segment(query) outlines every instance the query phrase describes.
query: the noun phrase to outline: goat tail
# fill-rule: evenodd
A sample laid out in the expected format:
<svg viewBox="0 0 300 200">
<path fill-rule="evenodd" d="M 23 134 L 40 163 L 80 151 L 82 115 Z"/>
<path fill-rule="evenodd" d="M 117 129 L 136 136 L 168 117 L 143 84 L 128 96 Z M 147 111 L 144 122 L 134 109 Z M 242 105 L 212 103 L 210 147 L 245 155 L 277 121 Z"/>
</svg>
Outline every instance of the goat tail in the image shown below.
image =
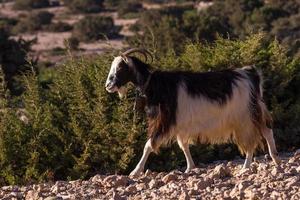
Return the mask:
<svg viewBox="0 0 300 200">
<path fill-rule="evenodd" d="M 257 101 L 258 110 L 261 116 L 260 119 L 260 126 L 263 126 L 260 128 L 266 128 L 264 127 L 272 128 L 273 120 L 271 114 L 267 108 L 267 107 L 263 99 L 263 77 L 262 72 L 261 70 L 256 68 L 255 65 L 249 66 L 251 67 L 246 68 L 246 70 L 250 79 L 252 86 L 252 100 Z"/>
<path fill-rule="evenodd" d="M 256 95 L 254 96 L 259 96 L 262 100 L 263 96 L 263 78 L 261 70 L 257 69 L 255 65 L 253 65 L 249 66 L 243 67 L 243 70 L 246 72 L 247 76 L 248 77 L 251 84 L 252 90 L 252 94 Z"/>
<path fill-rule="evenodd" d="M 272 128 L 273 121 L 270 112 L 269 112 L 265 103 L 263 100 L 263 77 L 261 71 L 258 69 L 253 65 L 254 66 L 248 66 L 243 68 L 247 75 L 248 81 L 249 79 L 251 89 L 250 94 L 249 110 L 250 112 L 252 122 L 260 136 L 259 139 L 257 137 L 257 145 L 262 149 L 264 149 L 264 146 L 261 139 L 262 139 L 264 134 L 263 134 L 267 127 L 268 128 Z"/>
</svg>

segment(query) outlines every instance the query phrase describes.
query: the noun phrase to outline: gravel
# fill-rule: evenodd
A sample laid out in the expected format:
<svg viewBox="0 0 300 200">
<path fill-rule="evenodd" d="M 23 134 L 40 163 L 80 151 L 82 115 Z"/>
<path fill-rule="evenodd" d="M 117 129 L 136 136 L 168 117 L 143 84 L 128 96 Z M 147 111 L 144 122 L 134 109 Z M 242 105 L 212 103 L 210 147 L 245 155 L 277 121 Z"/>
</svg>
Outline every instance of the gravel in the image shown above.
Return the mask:
<svg viewBox="0 0 300 200">
<path fill-rule="evenodd" d="M 241 170 L 243 160 L 239 159 L 231 161 L 219 161 L 206 165 L 201 165 L 201 168 L 193 169 L 190 173 L 186 174 L 180 171 L 176 170 L 169 172 L 152 172 L 148 170 L 142 175 L 138 177 L 132 177 L 121 175 L 97 175 L 92 177 L 88 180 L 62 181 L 57 181 L 53 183 L 46 183 L 23 186 L 3 186 L 0 190 L 0 199 L 44 199 L 48 200 L 67 199 L 101 199 L 106 200 L 143 199 L 178 199 L 182 200 L 193 199 L 288 199 L 295 200 L 300 199 L 300 149 L 293 153 L 287 153 L 281 154 L 282 163 L 277 167 L 265 156 L 256 157 L 250 168 L 245 170 Z"/>
</svg>

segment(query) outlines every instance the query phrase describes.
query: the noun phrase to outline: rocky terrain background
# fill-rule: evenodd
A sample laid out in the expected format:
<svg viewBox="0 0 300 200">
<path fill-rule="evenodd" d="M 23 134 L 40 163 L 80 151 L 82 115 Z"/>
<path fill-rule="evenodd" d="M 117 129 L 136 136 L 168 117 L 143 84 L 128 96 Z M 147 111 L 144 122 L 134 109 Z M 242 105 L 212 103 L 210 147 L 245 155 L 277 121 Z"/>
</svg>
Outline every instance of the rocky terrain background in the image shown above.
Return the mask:
<svg viewBox="0 0 300 200">
<path fill-rule="evenodd" d="M 46 183 L 24 186 L 5 186 L 0 189 L 0 198 L 5 199 L 108 199 L 120 200 L 125 199 L 178 199 L 182 200 L 193 199 L 290 199 L 295 200 L 300 199 L 300 149 L 293 153 L 285 153 L 280 155 L 282 162 L 280 166 L 274 166 L 268 155 L 255 158 L 249 169 L 241 170 L 243 159 L 231 161 L 219 161 L 206 165 L 202 165 L 188 174 L 183 173 L 179 170 L 175 170 L 170 172 L 152 172 L 148 170 L 143 174 L 138 177 L 130 177 L 123 175 L 97 175 L 87 180 L 63 181 L 57 181 L 53 183 Z"/>
</svg>

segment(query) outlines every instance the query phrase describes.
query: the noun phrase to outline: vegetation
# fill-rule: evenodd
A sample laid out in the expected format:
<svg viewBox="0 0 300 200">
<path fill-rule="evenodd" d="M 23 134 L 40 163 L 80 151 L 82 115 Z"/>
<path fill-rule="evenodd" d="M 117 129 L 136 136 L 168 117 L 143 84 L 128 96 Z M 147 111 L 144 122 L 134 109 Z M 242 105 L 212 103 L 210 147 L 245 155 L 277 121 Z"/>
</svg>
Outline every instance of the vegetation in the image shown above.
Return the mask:
<svg viewBox="0 0 300 200">
<path fill-rule="evenodd" d="M 34 12 L 27 16 L 26 16 L 19 21 L 16 26 L 13 27 L 12 32 L 16 34 L 19 33 L 29 32 L 33 32 L 39 30 L 41 30 L 46 25 L 52 24 L 51 23 L 52 19 L 54 16 L 53 14 L 47 11 L 40 11 L 38 12 Z"/>
<path fill-rule="evenodd" d="M 119 28 L 115 26 L 112 18 L 110 17 L 96 16 L 86 16 L 86 17 L 82 19 L 74 25 L 73 36 L 74 37 L 81 41 L 89 42 L 101 39 L 103 39 L 106 37 L 111 38 L 115 37 L 118 33 L 119 32 Z"/>
<path fill-rule="evenodd" d="M 143 7 L 141 3 L 132 1 L 123 1 L 119 3 L 118 9 L 118 13 L 119 17 L 125 18 L 129 18 L 138 17 L 140 12 L 144 11 L 143 10 Z"/>
<path fill-rule="evenodd" d="M 5 79 L 7 83 L 7 87 L 11 92 L 13 94 L 19 94 L 22 90 L 20 83 L 16 77 L 20 73 L 25 71 L 29 68 L 27 66 L 28 62 L 26 57 L 32 43 L 32 41 L 25 41 L 21 39 L 19 40 L 10 39 L 9 37 L 10 33 L 9 33 L 11 21 L 3 19 L 0 22 L 0 50 L 1 48 L 0 55 L 0 67 L 3 71 L 4 81 Z"/>
<path fill-rule="evenodd" d="M 73 28 L 72 26 L 67 23 L 59 21 L 59 22 L 49 24 L 46 29 L 49 31 L 54 32 L 67 32 L 72 30 Z"/>
<path fill-rule="evenodd" d="M 15 9 L 22 10 L 27 10 L 31 9 L 40 8 L 48 7 L 50 5 L 49 0 L 16 0 L 14 6 Z"/>
<path fill-rule="evenodd" d="M 71 36 L 66 42 L 65 46 L 69 47 L 71 50 L 78 50 L 78 49 L 80 42 L 77 38 Z"/>
<path fill-rule="evenodd" d="M 126 173 L 133 168 L 140 156 L 146 137 L 144 116 L 133 112 L 132 108 L 134 97 L 133 91 L 130 92 L 125 100 L 119 100 L 116 95 L 107 93 L 103 86 L 113 57 L 110 53 L 94 59 L 84 59 L 78 60 L 71 58 L 67 63 L 56 70 L 52 71 L 51 81 L 41 82 L 39 76 L 33 72 L 23 76 L 23 81 L 27 91 L 20 97 L 24 105 L 29 122 L 25 124 L 16 117 L 17 105 L 11 105 L 11 109 L 1 119 L 0 142 L 1 140 L 0 156 L 1 160 L 0 165 L 2 183 L 13 184 L 46 180 L 84 178 L 96 173 Z M 267 104 L 272 111 L 275 121 L 275 135 L 280 150 L 288 150 L 291 146 L 286 144 L 299 144 L 300 135 L 296 132 L 300 115 L 298 102 L 300 93 L 292 92 L 292 88 L 298 91 L 299 79 L 299 60 L 287 57 L 285 51 L 276 40 L 269 42 L 262 33 L 242 40 L 230 40 L 219 38 L 210 45 L 203 43 L 190 43 L 185 46 L 183 52 L 177 57 L 170 51 L 167 56 L 156 55 L 155 68 L 171 70 L 177 68 L 200 71 L 215 70 L 242 66 L 255 63 L 263 72 L 265 76 L 265 96 Z M 148 164 L 151 170 L 167 170 L 180 167 L 185 165 L 184 156 L 177 146 L 173 145 L 168 151 L 162 150 L 160 156 L 152 156 Z M 221 158 L 231 158 L 236 155 L 236 148 L 230 145 L 214 146 L 203 145 L 192 147 L 192 153 L 199 163 Z"/>
<path fill-rule="evenodd" d="M 120 0 L 104 0 L 103 5 L 104 5 L 106 9 L 114 9 L 119 6 L 122 1 Z"/>
<path fill-rule="evenodd" d="M 149 47 L 149 45 L 155 44 L 155 48 L 165 53 L 170 48 L 175 48 L 176 53 L 182 51 L 181 45 L 177 45 L 179 40 L 181 43 L 187 41 L 206 41 L 211 42 L 215 40 L 217 35 L 226 37 L 243 39 L 251 34 L 263 31 L 268 33 L 268 38 L 271 39 L 275 37 L 286 47 L 288 47 L 288 55 L 299 55 L 300 48 L 299 41 L 299 23 L 300 3 L 295 0 L 288 1 L 276 0 L 265 1 L 261 0 L 242 0 L 238 1 L 234 0 L 222 1 L 215 0 L 211 6 L 198 12 L 190 6 L 174 6 L 153 11 L 144 12 L 138 22 L 131 29 L 135 31 L 135 36 L 128 39 L 130 44 L 138 44 Z"/>
<path fill-rule="evenodd" d="M 64 0 L 64 3 L 68 6 L 71 11 L 75 12 L 92 13 L 100 12 L 103 8 L 103 0 Z"/>
</svg>

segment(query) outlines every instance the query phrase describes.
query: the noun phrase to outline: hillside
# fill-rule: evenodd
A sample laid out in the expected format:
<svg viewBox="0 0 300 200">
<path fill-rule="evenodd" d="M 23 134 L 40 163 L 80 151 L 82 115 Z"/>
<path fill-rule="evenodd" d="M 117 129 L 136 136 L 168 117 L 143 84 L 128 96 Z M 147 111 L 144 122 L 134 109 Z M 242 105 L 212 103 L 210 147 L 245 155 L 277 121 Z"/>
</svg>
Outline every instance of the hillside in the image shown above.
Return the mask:
<svg viewBox="0 0 300 200">
<path fill-rule="evenodd" d="M 281 154 L 282 164 L 276 168 L 269 159 L 267 155 L 256 158 L 252 164 L 250 169 L 242 171 L 240 170 L 243 160 L 241 159 L 230 161 L 218 161 L 208 165 L 203 165 L 199 168 L 194 169 L 191 173 L 185 174 L 178 170 L 160 173 L 148 171 L 139 177 L 130 177 L 123 175 L 97 175 L 87 180 L 63 181 L 58 181 L 54 183 L 46 183 L 34 185 L 22 186 L 5 186 L 0 189 L 0 199 L 22 198 L 29 199 L 98 199 L 113 199 L 117 200 L 126 199 L 180 199 L 180 200 L 193 199 L 291 199 L 295 200 L 300 198 L 300 168 L 299 164 L 300 160 L 300 149 L 293 154 L 289 153 Z"/>
</svg>

